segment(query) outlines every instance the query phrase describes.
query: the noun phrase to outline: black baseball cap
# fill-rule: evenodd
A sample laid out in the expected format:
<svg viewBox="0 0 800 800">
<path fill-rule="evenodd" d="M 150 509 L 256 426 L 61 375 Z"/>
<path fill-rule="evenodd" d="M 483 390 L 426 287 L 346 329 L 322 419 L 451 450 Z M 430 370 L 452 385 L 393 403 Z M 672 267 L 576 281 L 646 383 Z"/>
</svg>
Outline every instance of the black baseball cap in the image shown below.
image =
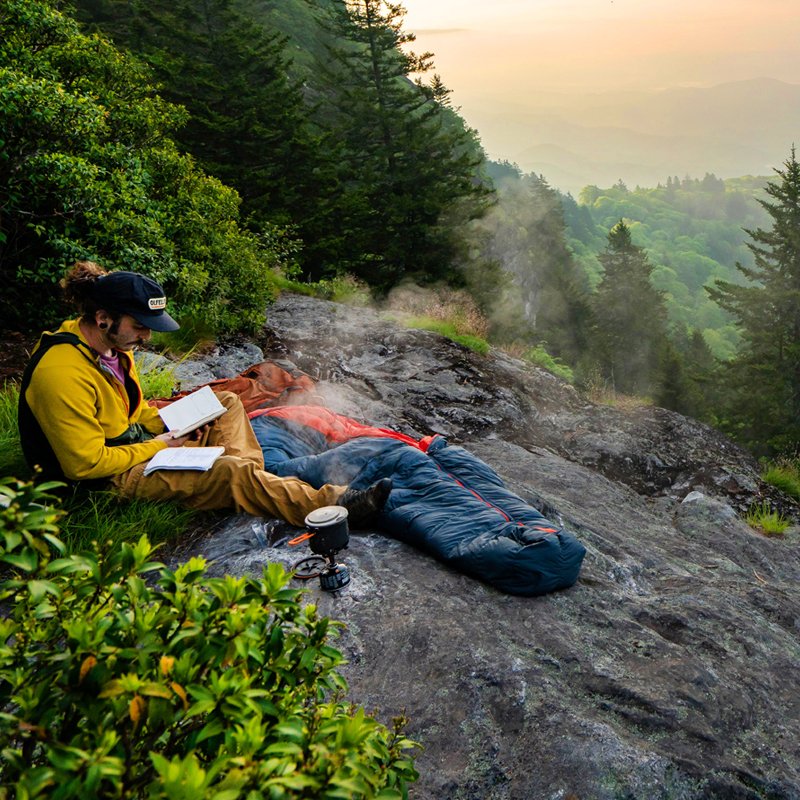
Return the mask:
<svg viewBox="0 0 800 800">
<path fill-rule="evenodd" d="M 110 311 L 115 311 L 130 315 L 141 324 L 156 332 L 168 332 L 178 330 L 180 326 L 165 310 L 166 304 L 165 293 L 160 285 L 142 274 L 124 271 L 115 271 L 99 277 L 93 285 L 92 298 L 100 307 Z"/>
</svg>

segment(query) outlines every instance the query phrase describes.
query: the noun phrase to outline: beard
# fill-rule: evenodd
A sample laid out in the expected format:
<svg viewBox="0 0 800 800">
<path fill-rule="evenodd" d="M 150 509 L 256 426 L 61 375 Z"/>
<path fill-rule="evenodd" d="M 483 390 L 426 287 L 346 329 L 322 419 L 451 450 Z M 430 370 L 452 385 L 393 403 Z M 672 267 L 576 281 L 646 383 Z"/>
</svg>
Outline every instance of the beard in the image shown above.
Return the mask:
<svg viewBox="0 0 800 800">
<path fill-rule="evenodd" d="M 114 349 L 127 352 L 134 350 L 141 344 L 145 343 L 146 339 L 142 338 L 139 334 L 132 332 L 121 334 L 120 332 L 121 318 L 113 322 L 106 333 L 106 338 Z"/>
</svg>

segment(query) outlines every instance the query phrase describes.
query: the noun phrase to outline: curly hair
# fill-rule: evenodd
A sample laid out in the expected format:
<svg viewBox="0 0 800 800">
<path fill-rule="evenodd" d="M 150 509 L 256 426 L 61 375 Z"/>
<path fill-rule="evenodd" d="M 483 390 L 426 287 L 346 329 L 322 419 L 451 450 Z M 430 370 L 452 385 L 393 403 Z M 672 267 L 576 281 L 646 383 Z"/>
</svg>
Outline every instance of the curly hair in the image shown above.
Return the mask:
<svg viewBox="0 0 800 800">
<path fill-rule="evenodd" d="M 95 313 L 102 308 L 93 297 L 94 285 L 99 278 L 109 273 L 93 261 L 76 261 L 66 274 L 60 283 L 63 293 L 64 299 L 78 309 L 84 321 L 89 324 L 95 324 Z M 111 318 L 114 324 L 123 314 L 109 309 L 105 309 Z"/>
</svg>

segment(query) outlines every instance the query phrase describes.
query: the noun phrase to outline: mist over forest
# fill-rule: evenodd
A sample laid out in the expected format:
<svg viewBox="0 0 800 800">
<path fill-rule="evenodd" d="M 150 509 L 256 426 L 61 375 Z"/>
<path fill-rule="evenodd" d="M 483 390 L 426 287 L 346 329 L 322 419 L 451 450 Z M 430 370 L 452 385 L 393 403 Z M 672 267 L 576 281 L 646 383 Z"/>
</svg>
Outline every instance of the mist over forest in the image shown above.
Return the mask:
<svg viewBox="0 0 800 800">
<path fill-rule="evenodd" d="M 7 125 L 0 160 L 0 281 L 8 311 L 5 325 L 30 331 L 63 315 L 55 287 L 64 267 L 76 258 L 94 258 L 109 268 L 136 269 L 165 283 L 179 317 L 218 333 L 256 329 L 269 300 L 286 287 L 337 297 L 351 290 L 384 307 L 405 290 L 403 313 L 484 352 L 491 344 L 557 373 L 603 403 L 627 394 L 713 423 L 764 455 L 790 452 L 800 441 L 800 247 L 797 243 L 799 175 L 791 143 L 799 122 L 798 86 L 774 80 L 745 81 L 701 89 L 543 99 L 535 109 L 510 108 L 492 123 L 492 153 L 502 146 L 510 155 L 500 161 L 488 158 L 480 132 L 465 121 L 432 54 L 419 51 L 403 25 L 404 9 L 375 0 L 320 0 L 178 0 L 77 0 L 69 7 L 37 0 L 0 0 L 1 105 Z"/>
<path fill-rule="evenodd" d="M 772 79 L 762 78 L 715 85 L 708 88 L 680 88 L 632 92 L 613 91 L 590 94 L 529 93 L 517 103 L 496 100 L 489 111 L 486 101 L 475 103 L 468 120 L 481 131 L 492 131 L 482 139 L 491 153 L 501 153 L 524 170 L 544 174 L 555 188 L 577 195 L 587 183 L 605 187 L 622 180 L 629 186 L 655 187 L 670 175 L 702 177 L 708 172 L 724 179 L 750 175 L 767 175 L 784 161 L 800 129 L 800 86 Z"/>
</svg>

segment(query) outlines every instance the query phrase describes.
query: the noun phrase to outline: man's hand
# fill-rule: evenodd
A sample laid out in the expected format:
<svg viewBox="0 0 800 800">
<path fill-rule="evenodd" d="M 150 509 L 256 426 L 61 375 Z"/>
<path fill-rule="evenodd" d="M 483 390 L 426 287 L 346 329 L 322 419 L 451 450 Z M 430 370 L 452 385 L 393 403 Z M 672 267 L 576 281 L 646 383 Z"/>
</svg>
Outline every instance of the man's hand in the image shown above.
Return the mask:
<svg viewBox="0 0 800 800">
<path fill-rule="evenodd" d="M 177 439 L 173 438 L 172 433 L 166 432 L 155 437 L 155 439 L 163 441 L 167 443 L 168 447 L 181 447 L 189 441 L 195 438 L 194 435 L 197 432 L 193 432 L 183 437 Z"/>
<path fill-rule="evenodd" d="M 173 438 L 171 432 L 167 432 L 154 437 L 159 440 L 165 441 L 169 447 L 181 447 L 190 441 L 200 441 L 206 432 L 213 426 L 213 422 L 207 424 L 185 436 L 177 439 Z"/>
</svg>

